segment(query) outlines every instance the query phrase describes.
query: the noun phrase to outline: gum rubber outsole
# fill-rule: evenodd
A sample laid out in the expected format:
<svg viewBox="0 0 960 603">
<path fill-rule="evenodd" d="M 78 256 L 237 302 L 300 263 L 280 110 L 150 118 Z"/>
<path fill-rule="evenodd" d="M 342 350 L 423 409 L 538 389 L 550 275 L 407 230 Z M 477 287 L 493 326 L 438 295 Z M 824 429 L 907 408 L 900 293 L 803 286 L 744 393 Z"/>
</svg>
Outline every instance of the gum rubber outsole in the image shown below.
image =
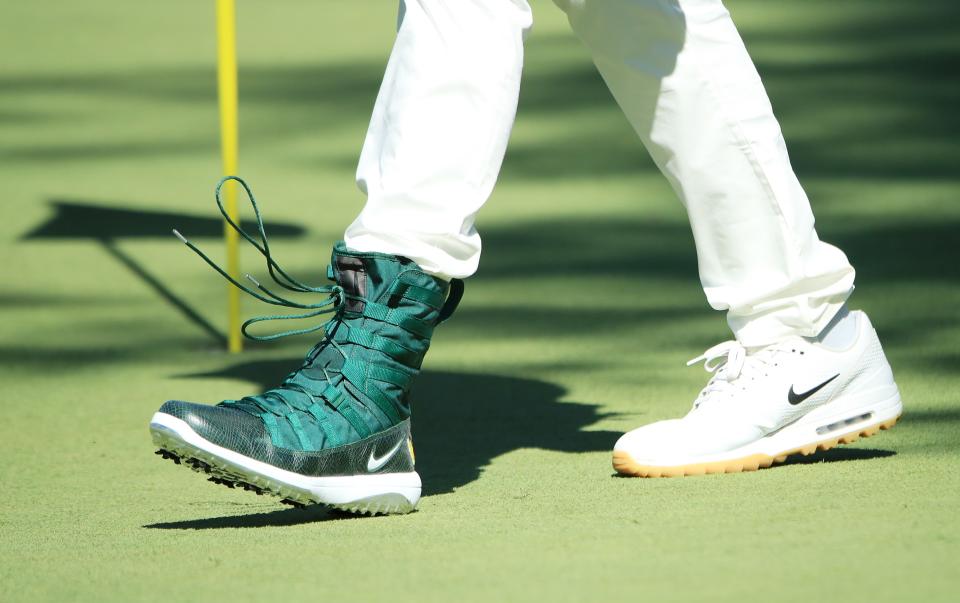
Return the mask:
<svg viewBox="0 0 960 603">
<path fill-rule="evenodd" d="M 892 428 L 898 422 L 898 417 L 870 426 L 860 428 L 842 435 L 826 439 L 772 456 L 760 453 L 739 458 L 712 462 L 670 466 L 654 466 L 637 463 L 627 452 L 613 451 L 613 467 L 620 475 L 639 477 L 677 477 L 724 473 L 736 473 L 756 470 L 785 462 L 789 456 L 797 454 L 808 456 L 818 451 L 826 451 L 839 445 L 852 443 L 861 438 L 871 437 L 880 431 Z"/>
<path fill-rule="evenodd" d="M 319 505 L 333 509 L 359 515 L 380 515 L 409 513 L 414 508 L 376 500 L 364 500 L 342 504 L 330 504 L 315 500 L 305 493 L 265 476 L 253 475 L 239 475 L 224 463 L 219 457 L 189 445 L 161 431 L 152 431 L 153 441 L 159 448 L 155 454 L 191 469 L 196 472 L 208 475 L 208 481 L 231 488 L 241 488 L 246 491 L 251 491 L 259 495 L 269 495 L 281 498 L 282 503 L 301 508 Z"/>
</svg>

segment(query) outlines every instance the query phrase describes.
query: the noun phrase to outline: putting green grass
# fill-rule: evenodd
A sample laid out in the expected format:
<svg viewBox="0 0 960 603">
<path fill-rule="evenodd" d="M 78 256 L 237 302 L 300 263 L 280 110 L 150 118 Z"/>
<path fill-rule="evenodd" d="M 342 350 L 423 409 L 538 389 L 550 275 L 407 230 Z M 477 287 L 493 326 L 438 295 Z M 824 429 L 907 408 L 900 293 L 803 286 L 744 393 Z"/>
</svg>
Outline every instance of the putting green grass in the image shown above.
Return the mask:
<svg viewBox="0 0 960 603">
<path fill-rule="evenodd" d="M 647 481 L 612 477 L 609 451 L 620 433 L 640 424 L 684 413 L 707 375 L 683 362 L 729 336 L 722 316 L 708 309 L 697 281 L 696 256 L 683 210 L 642 149 L 559 12 L 547 0 L 538 0 L 519 115 L 500 184 L 480 219 L 486 254 L 456 318 L 439 329 L 414 402 L 415 444 L 426 491 L 418 512 L 407 516 L 359 519 L 296 508 L 212 484 L 154 455 L 146 426 L 151 414 L 167 397 L 212 402 L 257 391 L 281 379 L 313 342 L 303 339 L 253 346 L 237 357 L 222 353 L 226 286 L 168 232 L 174 226 L 222 258 L 212 190 L 219 173 L 212 3 L 181 0 L 157 3 L 90 1 L 69 3 L 7 2 L 0 20 L 0 255 L 2 259 L 0 597 L 4 601 L 521 601 L 816 601 L 956 601 L 960 552 L 960 246 L 960 145 L 957 10 L 955 1 L 730 0 L 730 6 L 770 91 L 797 169 L 812 198 L 821 237 L 846 249 L 860 275 L 852 305 L 868 310 L 882 337 L 906 402 L 904 420 L 888 433 L 756 473 Z M 241 174 L 250 181 L 274 230 L 276 255 L 293 273 L 322 282 L 330 247 L 362 204 L 352 173 L 396 24 L 394 0 L 240 2 Z M 263 276 L 262 265 L 247 250 L 244 269 Z M 245 299 L 245 316 L 264 310 Z"/>
</svg>

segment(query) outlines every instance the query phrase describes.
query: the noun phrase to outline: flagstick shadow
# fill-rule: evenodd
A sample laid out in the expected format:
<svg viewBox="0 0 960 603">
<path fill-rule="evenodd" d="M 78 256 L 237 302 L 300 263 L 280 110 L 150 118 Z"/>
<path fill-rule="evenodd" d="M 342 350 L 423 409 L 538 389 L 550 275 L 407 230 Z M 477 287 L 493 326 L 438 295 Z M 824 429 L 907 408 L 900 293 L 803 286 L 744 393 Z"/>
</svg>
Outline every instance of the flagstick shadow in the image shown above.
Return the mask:
<svg viewBox="0 0 960 603">
<path fill-rule="evenodd" d="M 181 313 L 187 320 L 201 329 L 217 344 L 223 347 L 226 343 L 226 336 L 182 299 L 175 294 L 166 286 L 130 256 L 120 249 L 112 239 L 99 239 L 99 241 L 108 254 L 127 268 L 164 300 Z"/>
</svg>

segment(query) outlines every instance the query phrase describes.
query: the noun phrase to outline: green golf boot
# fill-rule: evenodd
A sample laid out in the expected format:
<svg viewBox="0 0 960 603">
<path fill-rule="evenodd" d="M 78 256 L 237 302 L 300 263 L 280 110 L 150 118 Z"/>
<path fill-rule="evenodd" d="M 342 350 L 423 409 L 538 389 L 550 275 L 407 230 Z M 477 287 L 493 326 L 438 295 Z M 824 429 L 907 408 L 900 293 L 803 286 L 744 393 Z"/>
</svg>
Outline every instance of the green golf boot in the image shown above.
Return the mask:
<svg viewBox="0 0 960 603">
<path fill-rule="evenodd" d="M 256 284 L 272 303 L 311 310 L 301 318 L 329 311 L 333 316 L 323 325 L 324 337 L 309 351 L 301 367 L 289 374 L 279 386 L 256 396 L 224 401 L 214 406 L 169 400 L 153 416 L 149 427 L 160 455 L 210 475 L 211 481 L 276 495 L 293 504 L 322 504 L 357 513 L 405 513 L 414 509 L 420 497 L 421 481 L 415 469 L 410 424 L 410 389 L 428 349 L 434 327 L 452 314 L 462 294 L 461 281 L 446 282 L 423 272 L 415 262 L 399 256 L 351 251 L 342 242 L 335 245 L 328 274 L 334 286 L 310 288 L 287 276 L 272 259 L 261 224 L 262 247 L 241 232 L 264 253 L 275 280 L 285 288 L 330 294 L 320 304 L 296 304 Z M 249 320 L 243 328 L 260 321 L 285 317 L 269 317 Z M 322 327 L 279 334 L 294 334 Z"/>
</svg>

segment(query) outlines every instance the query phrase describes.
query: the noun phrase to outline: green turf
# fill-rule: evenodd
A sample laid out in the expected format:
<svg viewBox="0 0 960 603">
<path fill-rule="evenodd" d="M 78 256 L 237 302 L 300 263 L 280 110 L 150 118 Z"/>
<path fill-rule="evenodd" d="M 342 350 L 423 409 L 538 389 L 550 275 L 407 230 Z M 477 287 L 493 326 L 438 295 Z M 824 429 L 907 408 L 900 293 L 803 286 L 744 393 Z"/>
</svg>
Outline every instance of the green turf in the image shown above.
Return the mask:
<svg viewBox="0 0 960 603">
<path fill-rule="evenodd" d="M 654 169 L 556 9 L 539 0 L 517 124 L 500 185 L 481 218 L 486 255 L 456 319 L 439 329 L 416 400 L 414 419 L 419 466 L 427 487 L 418 513 L 401 517 L 349 519 L 298 509 L 213 485 L 154 456 L 146 428 L 150 414 L 166 397 L 211 401 L 251 393 L 280 378 L 311 343 L 303 340 L 253 347 L 236 358 L 220 352 L 216 333 L 223 329 L 223 283 L 166 232 L 175 225 L 220 255 L 211 191 L 219 170 L 211 2 L 6 2 L 0 18 L 0 257 L 3 261 L 0 434 L 3 479 L 0 524 L 0 599 L 5 601 L 256 600 L 648 600 L 956 600 L 960 487 L 957 433 L 960 420 L 959 121 L 955 1 L 731 0 L 730 5 L 770 90 L 798 170 L 813 199 L 822 237 L 843 246 L 860 272 L 854 305 L 867 309 L 881 333 L 907 405 L 906 419 L 889 434 L 760 473 L 673 480 L 630 480 L 611 477 L 609 450 L 620 431 L 684 412 L 706 375 L 682 363 L 727 336 L 722 317 L 708 310 L 696 279 L 695 254 L 683 211 Z M 240 2 L 242 170 L 278 231 L 276 255 L 300 276 L 322 278 L 330 246 L 361 205 L 351 177 L 393 32 L 395 1 Z M 249 253 L 244 266 L 262 275 Z"/>
</svg>

